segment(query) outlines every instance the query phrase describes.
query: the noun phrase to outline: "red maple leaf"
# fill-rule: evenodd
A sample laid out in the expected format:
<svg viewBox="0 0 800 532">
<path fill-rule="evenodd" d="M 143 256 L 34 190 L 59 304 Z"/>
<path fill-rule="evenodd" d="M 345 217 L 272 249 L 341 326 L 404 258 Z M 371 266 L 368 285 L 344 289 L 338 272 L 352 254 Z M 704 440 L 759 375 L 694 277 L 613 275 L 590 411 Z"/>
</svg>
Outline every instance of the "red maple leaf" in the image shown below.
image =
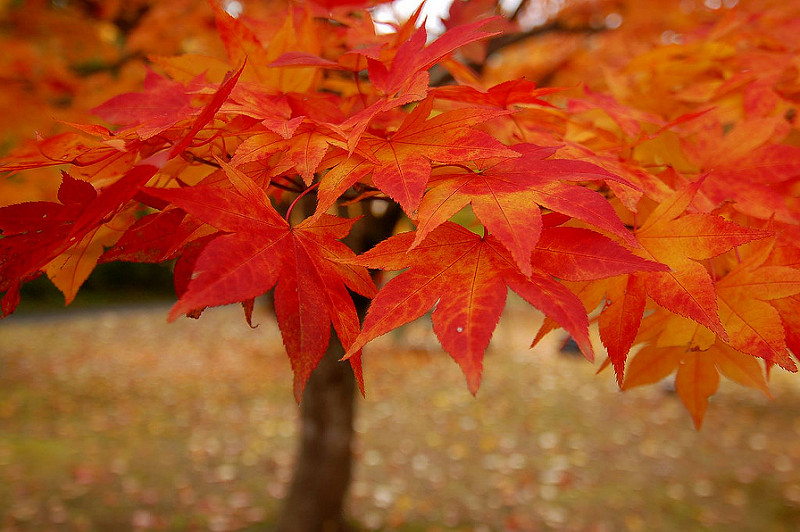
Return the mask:
<svg viewBox="0 0 800 532">
<path fill-rule="evenodd" d="M 318 211 L 324 212 L 345 191 L 371 171 L 374 185 L 400 204 L 406 212 L 411 213 L 418 207 L 431 174 L 431 161 L 446 163 L 458 163 L 466 160 L 492 158 L 516 158 L 520 155 L 488 135 L 471 127 L 484 121 L 507 113 L 488 109 L 468 109 L 445 112 L 428 119 L 433 105 L 433 98 L 428 98 L 422 102 L 405 118 L 396 131 L 383 137 L 368 133 L 362 136 L 355 155 L 326 174 L 321 179 Z"/>
<path fill-rule="evenodd" d="M 536 83 L 523 79 L 516 79 L 503 82 L 493 86 L 484 92 L 466 85 L 452 85 L 433 88 L 431 92 L 435 97 L 455 101 L 460 103 L 504 109 L 510 109 L 516 105 L 522 104 L 552 107 L 551 103 L 541 99 L 542 96 L 559 92 L 564 89 L 551 87 L 541 88 L 536 88 Z"/>
<path fill-rule="evenodd" d="M 466 160 L 483 159 L 495 157 L 514 158 L 520 156 L 489 135 L 470 127 L 504 113 L 486 109 L 470 109 L 445 112 L 429 119 L 434 99 L 428 98 L 419 104 L 394 133 L 382 138 L 373 134 L 366 134 L 361 138 L 360 151 L 368 159 L 375 160 L 372 179 L 375 186 L 397 201 L 406 212 L 412 213 L 419 204 L 431 173 L 431 160 L 446 163 L 459 163 Z"/>
<path fill-rule="evenodd" d="M 159 212 L 149 214 L 141 218 L 131 225 L 115 244 L 100 257 L 100 262 L 123 261 L 150 263 L 157 263 L 176 258 L 183 250 L 185 245 L 217 230 L 177 209 L 169 209 Z"/>
<path fill-rule="evenodd" d="M 114 97 L 92 110 L 93 113 L 110 123 L 133 128 L 142 139 L 146 139 L 158 134 L 190 115 L 192 111 L 191 103 L 192 97 L 182 84 L 166 79 L 153 72 L 148 70 L 143 92 L 129 93 L 122 94 Z"/>
<path fill-rule="evenodd" d="M 287 131 L 282 135 L 271 131 L 253 135 L 237 147 L 232 163 L 238 165 L 248 162 L 257 161 L 265 161 L 275 154 L 280 153 L 281 158 L 280 162 L 271 161 L 271 165 L 274 169 L 271 176 L 293 170 L 300 175 L 306 185 L 310 185 L 320 163 L 328 150 L 329 137 L 310 124 L 302 124 L 298 122 L 291 131 Z"/>
<path fill-rule="evenodd" d="M 550 276 L 534 273 L 529 276 L 524 275 L 504 247 L 492 235 L 483 238 L 454 223 L 446 222 L 430 233 L 420 245 L 411 250 L 415 235 L 412 231 L 387 239 L 351 262 L 359 265 L 390 270 L 409 269 L 391 280 L 377 293 L 368 312 L 361 333 L 348 351 L 349 357 L 369 341 L 419 317 L 435 306 L 432 318 L 434 331 L 444 348 L 462 368 L 471 392 L 476 394 L 481 380 L 483 355 L 505 305 L 508 287 L 532 305 L 540 309 L 571 333 L 586 356 L 591 359 L 593 354 L 588 334 L 588 318 L 578 298 Z"/>
<path fill-rule="evenodd" d="M 555 277 L 571 281 L 582 281 L 602 279 L 628 273 L 644 271 L 668 271 L 669 267 L 663 264 L 642 259 L 609 238 L 588 229 L 571 227 L 553 227 L 544 229 L 532 255 L 533 266 L 536 270 L 546 272 Z"/>
<path fill-rule="evenodd" d="M 6 292 L 2 302 L 2 315 L 7 316 L 15 309 L 19 299 L 19 288 L 21 284 L 39 275 L 53 259 L 72 248 L 89 244 L 83 239 L 113 217 L 162 166 L 167 155 L 162 152 L 136 165 L 117 181 L 108 186 L 98 194 L 91 184 L 73 178 L 67 173 L 62 171 L 62 184 L 59 190 L 60 204 L 52 202 L 34 202 L 13 205 L 0 209 L 0 229 L 4 236 L 0 241 L 0 292 Z"/>
<path fill-rule="evenodd" d="M 359 331 L 359 320 L 348 288 L 367 297 L 374 295 L 375 288 L 365 268 L 345 263 L 356 255 L 339 240 L 347 235 L 356 219 L 346 219 L 325 215 L 305 220 L 292 228 L 274 209 L 265 191 L 246 175 L 230 165 L 221 163 L 234 189 L 208 185 L 200 185 L 178 189 L 147 189 L 148 194 L 167 201 L 222 232 L 205 245 L 191 264 L 193 270 L 187 287 L 169 314 L 170 320 L 204 307 L 247 301 L 265 293 L 275 286 L 275 308 L 284 343 L 295 375 L 294 386 L 295 397 L 299 402 L 308 377 L 321 359 L 328 345 L 331 323 L 345 347 L 350 347 Z M 351 362 L 363 391 L 359 360 L 357 356 Z"/>
<path fill-rule="evenodd" d="M 615 372 L 618 384 L 622 385 L 624 377 L 624 369 L 628 354 L 636 339 L 645 309 L 647 295 L 644 281 L 641 276 L 633 275 L 623 276 L 618 282 L 612 283 L 606 295 L 607 302 L 598 319 L 598 323 L 601 340 L 607 351 L 608 358 L 612 364 Z"/>
<path fill-rule="evenodd" d="M 563 181 L 584 181 L 602 179 L 621 179 L 595 165 L 580 161 L 549 158 L 557 149 L 526 144 L 521 144 L 513 147 L 521 156 L 514 159 L 484 161 L 472 171 L 466 168 L 458 168 L 456 172 L 436 175 L 419 208 L 419 222 L 415 245 L 419 244 L 431 231 L 469 204 L 478 218 L 488 230 L 502 242 L 511 253 L 523 274 L 531 273 L 530 257 L 543 229 L 539 205 L 592 224 L 621 238 L 630 245 L 638 247 L 637 242 L 602 195 L 587 188 L 571 185 Z"/>
<path fill-rule="evenodd" d="M 369 58 L 369 74 L 372 84 L 378 89 L 388 96 L 392 95 L 414 81 L 416 76 L 424 76 L 427 85 L 428 69 L 458 48 L 466 44 L 495 35 L 494 33 L 480 31 L 480 28 L 495 20 L 495 18 L 487 18 L 451 28 L 426 47 L 427 33 L 424 24 L 413 33 L 410 38 L 399 46 L 393 59 L 388 67 L 383 63 Z"/>
</svg>

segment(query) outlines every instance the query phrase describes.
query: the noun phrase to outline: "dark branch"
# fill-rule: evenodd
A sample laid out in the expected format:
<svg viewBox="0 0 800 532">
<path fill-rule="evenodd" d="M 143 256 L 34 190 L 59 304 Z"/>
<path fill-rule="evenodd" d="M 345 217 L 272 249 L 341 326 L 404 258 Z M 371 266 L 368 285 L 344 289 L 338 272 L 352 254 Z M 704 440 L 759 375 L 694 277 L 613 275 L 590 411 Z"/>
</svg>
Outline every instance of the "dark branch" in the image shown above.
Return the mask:
<svg viewBox="0 0 800 532">
<path fill-rule="evenodd" d="M 517 43 L 549 33 L 575 33 L 588 35 L 604 31 L 605 27 L 577 26 L 567 26 L 556 20 L 547 24 L 535 27 L 523 32 L 502 34 L 487 41 L 486 58 L 482 64 L 467 64 L 480 75 L 486 63 L 491 56 Z M 443 86 L 451 83 L 455 80 L 448 71 L 438 65 L 431 70 L 430 86 Z"/>
</svg>

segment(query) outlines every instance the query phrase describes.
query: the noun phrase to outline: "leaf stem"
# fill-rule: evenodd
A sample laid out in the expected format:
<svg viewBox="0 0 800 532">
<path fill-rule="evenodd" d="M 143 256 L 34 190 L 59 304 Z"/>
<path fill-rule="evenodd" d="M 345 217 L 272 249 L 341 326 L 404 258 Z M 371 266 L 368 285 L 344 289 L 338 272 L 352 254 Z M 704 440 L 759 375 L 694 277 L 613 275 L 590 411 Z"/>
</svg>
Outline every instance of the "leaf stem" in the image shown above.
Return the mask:
<svg viewBox="0 0 800 532">
<path fill-rule="evenodd" d="M 271 181 L 268 185 L 288 192 L 296 193 L 300 194 L 304 190 L 300 188 L 291 187 L 282 183 Z"/>
<path fill-rule="evenodd" d="M 319 183 L 315 183 L 307 188 L 296 197 L 287 210 L 285 217 L 284 217 L 287 222 L 289 221 L 293 209 L 300 199 L 310 192 L 314 190 L 318 187 Z"/>
<path fill-rule="evenodd" d="M 114 150 L 93 160 L 85 161 L 80 160 L 80 157 L 87 154 L 86 153 L 80 154 L 69 161 L 54 158 L 44 153 L 39 147 L 39 153 L 44 157 L 52 161 L 57 161 L 63 164 L 70 164 L 77 167 L 85 167 L 97 164 L 115 156 L 119 156 L 120 152 Z"/>
<path fill-rule="evenodd" d="M 360 98 L 363 106 L 366 108 L 367 106 L 367 101 L 366 96 L 363 92 L 361 84 L 359 71 L 354 71 L 353 74 L 354 78 L 354 82 Z"/>
<path fill-rule="evenodd" d="M 459 163 L 447 163 L 445 164 L 433 164 L 431 168 L 437 169 L 439 168 L 454 167 L 462 169 L 470 173 L 480 173 L 473 169 L 468 167 L 467 165 Z"/>
<path fill-rule="evenodd" d="M 221 165 L 215 161 L 212 161 L 196 155 L 192 153 L 187 150 L 183 152 L 182 156 L 186 159 L 190 160 L 190 162 L 197 162 L 219 169 L 221 168 Z"/>
</svg>

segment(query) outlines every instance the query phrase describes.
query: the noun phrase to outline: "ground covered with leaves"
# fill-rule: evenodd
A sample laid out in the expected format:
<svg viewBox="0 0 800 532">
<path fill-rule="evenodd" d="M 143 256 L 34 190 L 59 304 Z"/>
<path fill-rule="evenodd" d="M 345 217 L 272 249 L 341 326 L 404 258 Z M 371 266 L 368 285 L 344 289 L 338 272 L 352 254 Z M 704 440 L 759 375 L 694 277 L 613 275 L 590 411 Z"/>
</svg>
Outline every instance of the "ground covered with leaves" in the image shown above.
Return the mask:
<svg viewBox="0 0 800 532">
<path fill-rule="evenodd" d="M 726 382 L 713 400 L 701 432 L 694 431 L 690 417 L 667 385 L 619 393 L 610 370 L 596 377 L 594 367 L 582 358 L 558 353 L 559 338 L 551 337 L 533 350 L 526 349 L 541 320 L 513 302 L 501 321 L 486 357 L 484 380 L 476 399 L 467 392 L 462 372 L 438 346 L 425 318 L 367 345 L 364 362 L 368 397 L 358 403 L 357 467 L 350 497 L 350 514 L 361 529 L 416 531 L 453 530 L 792 530 L 800 520 L 800 418 L 796 415 L 800 392 L 794 377 L 777 371 L 772 379 L 773 400 Z M 274 320 L 262 311 L 256 315 L 257 329 L 249 329 L 235 306 L 208 310 L 198 322 L 183 319 L 166 325 L 167 305 L 14 316 L 0 326 L 0 529 L 4 531 L 131 530 L 260 530 L 273 521 L 290 478 L 298 410 L 291 393 L 291 373 Z"/>
</svg>

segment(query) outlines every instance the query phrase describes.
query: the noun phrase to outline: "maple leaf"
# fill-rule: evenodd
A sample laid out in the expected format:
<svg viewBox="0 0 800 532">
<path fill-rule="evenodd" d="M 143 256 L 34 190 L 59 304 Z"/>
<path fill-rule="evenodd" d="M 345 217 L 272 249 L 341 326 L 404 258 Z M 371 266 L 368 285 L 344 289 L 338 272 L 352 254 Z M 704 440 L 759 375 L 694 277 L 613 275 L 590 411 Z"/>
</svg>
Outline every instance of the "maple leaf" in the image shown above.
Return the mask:
<svg viewBox="0 0 800 532">
<path fill-rule="evenodd" d="M 268 66 L 283 53 L 291 51 L 302 51 L 313 53 L 319 52 L 319 41 L 314 22 L 309 13 L 304 10 L 297 10 L 298 15 L 295 21 L 295 9 L 275 12 L 274 22 L 279 22 L 280 26 L 269 28 L 273 31 L 268 40 L 258 36 L 259 32 L 249 27 L 243 19 L 231 17 L 217 2 L 210 2 L 213 9 L 218 30 L 231 64 L 240 64 L 246 61 L 247 67 L 244 76 L 245 80 L 257 82 L 263 87 L 283 92 L 306 92 L 312 87 L 317 72 L 317 68 L 295 68 L 287 71 L 282 68 L 272 68 Z"/>
<path fill-rule="evenodd" d="M 252 135 L 237 147 L 231 164 L 240 165 L 248 162 L 264 160 L 276 153 L 280 152 L 285 164 L 272 163 L 283 172 L 288 172 L 294 169 L 301 177 L 306 185 L 310 185 L 318 168 L 328 149 L 328 143 L 330 136 L 322 132 L 316 127 L 310 124 L 298 124 L 287 136 L 270 132 Z"/>
<path fill-rule="evenodd" d="M 550 227 L 543 230 L 530 259 L 535 269 L 546 272 L 555 277 L 571 281 L 582 281 L 602 279 L 629 273 L 647 271 L 668 271 L 669 267 L 663 264 L 643 259 L 609 238 L 589 229 L 572 227 Z"/>
<path fill-rule="evenodd" d="M 369 59 L 369 74 L 370 80 L 375 87 L 387 95 L 395 94 L 406 85 L 414 82 L 416 76 L 424 76 L 427 85 L 427 70 L 442 59 L 461 46 L 482 39 L 496 35 L 496 33 L 478 31 L 482 27 L 496 19 L 488 18 L 451 28 L 426 47 L 427 33 L 424 24 L 412 34 L 410 38 L 399 46 L 389 68 L 379 61 Z"/>
<path fill-rule="evenodd" d="M 760 391 L 768 398 L 772 398 L 765 376 L 764 368 L 759 363 L 757 359 L 749 355 L 743 353 L 727 345 L 719 340 L 713 347 L 710 352 L 714 359 L 715 364 L 720 373 L 729 379 L 743 386 L 749 387 Z"/>
<path fill-rule="evenodd" d="M 88 231 L 82 239 L 56 257 L 44 266 L 44 270 L 51 281 L 63 294 L 67 305 L 73 301 L 80 287 L 86 280 L 95 267 L 106 248 L 111 246 L 119 239 L 123 232 L 134 220 L 132 212 L 127 212 L 123 215 L 117 215 L 111 223 L 99 225 L 95 229 Z"/>
<path fill-rule="evenodd" d="M 167 201 L 223 232 L 204 245 L 192 265 L 193 273 L 186 289 L 168 314 L 170 320 L 199 308 L 250 300 L 275 287 L 275 308 L 284 343 L 295 375 L 294 394 L 299 403 L 307 379 L 326 351 L 332 324 L 344 346 L 349 348 L 359 331 L 359 319 L 347 287 L 370 298 L 376 289 L 364 267 L 343 263 L 356 255 L 338 240 L 346 236 L 355 220 L 325 215 L 303 221 L 293 228 L 276 212 L 264 190 L 245 174 L 232 166 L 219 161 L 233 185 L 234 190 L 208 185 L 200 185 L 179 189 L 147 189 L 148 194 Z M 363 390 L 359 356 L 350 361 Z"/>
<path fill-rule="evenodd" d="M 591 359 L 593 354 L 588 335 L 588 319 L 579 300 L 568 290 L 549 276 L 534 273 L 527 277 L 521 273 L 508 253 L 493 236 L 483 238 L 454 223 L 446 222 L 430 233 L 420 246 L 411 249 L 415 236 L 413 232 L 404 233 L 385 240 L 351 262 L 359 265 L 390 270 L 409 269 L 391 280 L 376 295 L 365 318 L 362 331 L 348 351 L 348 357 L 371 340 L 419 317 L 436 305 L 432 317 L 434 331 L 444 348 L 460 366 L 466 377 L 469 390 L 475 394 L 480 386 L 483 356 L 506 302 L 507 287 L 550 316 L 571 333 L 586 356 Z"/>
<path fill-rule="evenodd" d="M 717 297 L 713 281 L 704 266 L 695 261 L 712 258 L 747 242 L 768 237 L 771 233 L 761 230 L 744 227 L 713 214 L 698 213 L 684 214 L 703 181 L 699 181 L 688 185 L 657 206 L 636 234 L 649 259 L 666 264 L 671 267 L 671 271 L 642 273 L 645 279 L 648 295 L 664 308 L 693 320 L 707 327 L 725 341 L 728 337 L 718 315 Z"/>
<path fill-rule="evenodd" d="M 800 294 L 800 270 L 791 267 L 763 265 L 757 260 L 746 260 L 716 283 L 720 306 L 720 316 L 728 335 L 728 344 L 735 349 L 778 365 L 790 371 L 797 371 L 797 367 L 789 356 L 785 338 L 784 324 L 779 311 L 768 302 Z"/>
<path fill-rule="evenodd" d="M 509 149 L 489 135 L 469 127 L 505 113 L 486 109 L 468 109 L 445 112 L 428 119 L 433 105 L 433 98 L 428 98 L 419 104 L 405 119 L 395 132 L 384 138 L 371 134 L 363 134 L 358 152 L 363 158 L 373 162 L 372 177 L 375 186 L 395 200 L 409 213 L 413 212 L 420 203 L 431 172 L 431 160 L 444 163 L 493 157 L 516 158 L 519 153 Z M 348 174 L 333 188 L 324 183 L 332 178 L 323 175 L 321 187 L 325 185 L 327 189 L 345 190 L 359 179 L 363 174 Z M 327 208 L 324 203 L 319 206 L 319 210 Z"/>
<path fill-rule="evenodd" d="M 217 230 L 178 209 L 168 209 L 155 213 L 149 214 L 141 218 L 128 228 L 115 244 L 100 257 L 99 262 L 124 261 L 150 263 L 157 263 L 176 258 L 188 243 L 217 232 Z"/>
<path fill-rule="evenodd" d="M 94 240 L 86 236 L 96 232 L 98 228 L 116 215 L 121 209 L 158 170 L 166 159 L 166 154 L 162 152 L 140 162 L 119 179 L 98 193 L 91 184 L 76 179 L 62 171 L 62 184 L 58 191 L 61 204 L 50 202 L 34 202 L 13 205 L 0 209 L 0 228 L 4 236 L 0 241 L 0 292 L 6 292 L 2 301 L 2 316 L 7 316 L 16 308 L 21 284 L 35 277 L 50 263 L 60 255 L 70 250 L 73 256 L 89 258 L 83 250 Z M 81 277 L 88 275 L 87 266 L 84 259 Z M 95 264 L 98 254 L 92 254 L 90 264 Z M 68 260 L 61 265 L 75 265 L 74 261 Z M 50 275 L 55 276 L 52 265 Z M 71 289 L 65 294 L 69 299 Z M 70 281 L 65 288 L 75 283 Z"/>
<path fill-rule="evenodd" d="M 646 295 L 645 284 L 640 276 L 629 275 L 623 277 L 610 288 L 606 296 L 608 301 L 598 319 L 598 323 L 601 340 L 607 351 L 608 358 L 613 366 L 618 384 L 622 385 L 624 377 L 625 365 L 629 351 L 634 344 L 639 330 L 646 304 Z"/>
<path fill-rule="evenodd" d="M 503 82 L 493 86 L 484 92 L 465 85 L 453 85 L 433 88 L 431 92 L 435 97 L 460 102 L 466 104 L 479 105 L 501 109 L 510 109 L 517 105 L 536 105 L 548 107 L 553 107 L 550 103 L 540 97 L 559 92 L 564 89 L 550 87 L 538 88 L 534 82 L 524 79 L 517 79 Z"/>
<path fill-rule="evenodd" d="M 715 204 L 721 204 L 725 201 L 732 200 L 736 209 L 746 214 L 763 219 L 773 218 L 788 223 L 797 223 L 798 219 L 797 213 L 792 211 L 787 204 L 786 194 L 781 193 L 779 186 L 784 183 L 795 182 L 800 175 L 800 148 L 786 145 L 767 145 L 753 150 L 736 160 L 720 164 L 718 161 L 710 171 L 701 190 Z"/>
<path fill-rule="evenodd" d="M 145 79 L 143 92 L 121 94 L 94 108 L 92 112 L 108 122 L 134 129 L 141 139 L 147 139 L 164 131 L 189 115 L 192 110 L 191 103 L 191 96 L 182 84 L 168 80 L 149 70 Z"/>
<path fill-rule="evenodd" d="M 677 394 L 692 417 L 696 428 L 700 429 L 708 404 L 708 400 L 718 389 L 720 373 L 738 384 L 756 389 L 770 397 L 763 370 L 755 358 L 736 350 L 718 341 L 707 350 L 700 351 L 674 347 L 660 348 L 653 346 L 646 346 L 635 354 L 631 362 L 621 389 L 626 390 L 635 387 L 658 382 L 676 371 L 675 384 Z"/>
<path fill-rule="evenodd" d="M 639 245 L 619 219 L 606 199 L 599 194 L 586 188 L 566 184 L 561 181 L 581 181 L 599 179 L 619 179 L 593 164 L 572 160 L 550 159 L 557 149 L 523 144 L 512 147 L 519 154 L 519 158 L 476 164 L 477 171 L 461 170 L 457 173 L 437 174 L 421 203 L 418 212 L 419 222 L 415 245 L 419 244 L 429 232 L 451 217 L 469 203 L 482 224 L 508 248 L 523 273 L 531 273 L 530 256 L 542 230 L 541 213 L 537 205 L 580 219 L 612 233 L 633 246 Z"/>
<path fill-rule="evenodd" d="M 692 351 L 685 353 L 677 367 L 675 382 L 676 392 L 685 406 L 692 416 L 696 428 L 700 429 L 708 403 L 709 397 L 716 393 L 719 385 L 719 372 L 715 365 L 713 357 L 706 352 Z"/>
</svg>

